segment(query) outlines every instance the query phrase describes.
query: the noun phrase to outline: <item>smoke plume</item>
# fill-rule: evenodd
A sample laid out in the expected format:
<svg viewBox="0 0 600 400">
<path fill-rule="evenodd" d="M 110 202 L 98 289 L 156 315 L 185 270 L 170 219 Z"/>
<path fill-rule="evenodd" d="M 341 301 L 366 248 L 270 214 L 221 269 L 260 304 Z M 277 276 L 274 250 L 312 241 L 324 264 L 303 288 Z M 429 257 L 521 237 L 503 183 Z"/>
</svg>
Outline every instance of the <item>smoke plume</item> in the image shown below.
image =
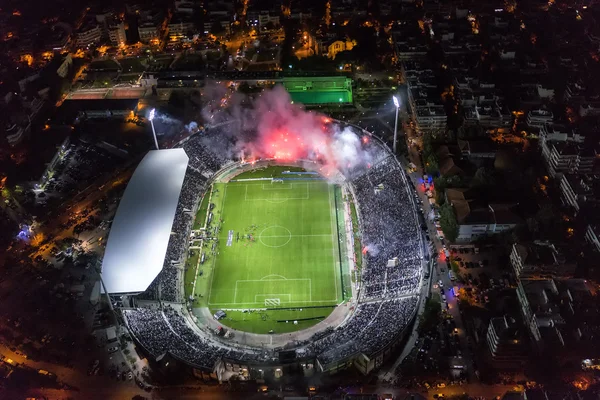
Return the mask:
<svg viewBox="0 0 600 400">
<path fill-rule="evenodd" d="M 260 159 L 275 159 L 286 161 L 311 160 L 320 164 L 325 175 L 332 169 L 345 171 L 370 165 L 373 157 L 367 149 L 368 137 L 361 138 L 354 128 L 334 123 L 325 115 L 303 109 L 300 105 L 294 104 L 286 90 L 280 86 L 264 91 L 252 99 L 219 85 L 206 86 L 203 94 L 205 106 L 201 112 L 207 127 L 229 123 L 228 129 L 223 129 L 225 135 L 232 135 L 235 143 L 234 154 L 239 158 L 248 161 Z"/>
</svg>

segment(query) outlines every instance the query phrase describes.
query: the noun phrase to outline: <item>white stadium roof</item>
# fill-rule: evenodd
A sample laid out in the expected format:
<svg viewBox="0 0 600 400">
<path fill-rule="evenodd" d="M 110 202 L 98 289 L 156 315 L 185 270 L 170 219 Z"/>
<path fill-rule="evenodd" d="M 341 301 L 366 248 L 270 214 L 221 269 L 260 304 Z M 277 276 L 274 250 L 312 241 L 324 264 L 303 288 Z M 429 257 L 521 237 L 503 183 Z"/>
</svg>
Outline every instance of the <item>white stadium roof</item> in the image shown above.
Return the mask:
<svg viewBox="0 0 600 400">
<path fill-rule="evenodd" d="M 102 278 L 106 292 L 111 294 L 122 293 L 136 293 L 145 291 L 162 269 L 180 194 L 188 163 L 188 157 L 183 149 L 151 150 L 139 164 L 127 186 L 119 205 L 109 234 L 102 266 Z"/>
</svg>

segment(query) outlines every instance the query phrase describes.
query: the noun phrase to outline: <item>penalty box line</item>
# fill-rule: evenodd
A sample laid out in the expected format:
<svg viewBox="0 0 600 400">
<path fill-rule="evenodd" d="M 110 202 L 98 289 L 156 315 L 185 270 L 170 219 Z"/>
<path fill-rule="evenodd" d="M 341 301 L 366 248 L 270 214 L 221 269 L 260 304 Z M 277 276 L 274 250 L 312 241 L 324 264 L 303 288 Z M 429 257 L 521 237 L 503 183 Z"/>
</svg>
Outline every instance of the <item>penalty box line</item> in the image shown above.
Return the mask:
<svg viewBox="0 0 600 400">
<path fill-rule="evenodd" d="M 246 280 L 236 280 L 234 291 L 234 299 L 233 304 L 238 304 L 237 300 L 238 284 L 241 282 L 276 282 L 299 281 L 308 281 L 309 287 L 309 302 L 312 302 L 312 280 L 309 278 L 301 278 L 289 279 L 268 279 Z M 256 296 L 262 296 L 262 294 L 255 294 L 255 303 L 256 301 Z M 291 293 L 290 295 L 290 303 L 291 301 Z"/>
<path fill-rule="evenodd" d="M 284 294 L 278 293 L 280 294 L 255 294 L 254 299 L 255 304 L 257 303 L 261 303 L 260 298 L 262 297 L 264 302 L 265 301 L 270 300 L 276 300 L 274 299 L 280 300 L 281 297 L 287 296 L 287 303 L 291 302 L 291 294 L 287 293 L 282 293 Z"/>
<path fill-rule="evenodd" d="M 276 199 L 270 198 L 258 198 L 252 196 L 248 197 L 248 186 L 259 186 L 257 185 L 245 185 L 245 192 L 244 201 L 271 201 L 278 200 L 276 201 L 293 200 L 310 200 L 310 191 L 308 183 L 298 183 L 290 185 L 302 185 L 305 189 L 305 195 L 301 197 L 288 197 L 274 198 Z M 287 188 L 273 188 L 273 190 L 281 189 L 286 190 L 291 190 L 296 188 L 292 186 L 293 187 Z M 266 192 L 272 192 L 272 189 L 265 189 L 264 184 L 262 184 L 262 190 Z"/>
</svg>

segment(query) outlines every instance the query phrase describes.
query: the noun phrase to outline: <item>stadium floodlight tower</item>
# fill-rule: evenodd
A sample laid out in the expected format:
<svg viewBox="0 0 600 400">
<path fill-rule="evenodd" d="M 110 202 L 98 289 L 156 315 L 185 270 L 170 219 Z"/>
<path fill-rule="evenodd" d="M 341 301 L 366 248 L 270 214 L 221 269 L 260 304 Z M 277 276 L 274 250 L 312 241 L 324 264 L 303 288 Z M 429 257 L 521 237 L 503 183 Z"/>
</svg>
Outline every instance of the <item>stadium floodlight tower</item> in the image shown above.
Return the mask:
<svg viewBox="0 0 600 400">
<path fill-rule="evenodd" d="M 151 124 L 153 135 L 154 140 L 156 148 L 156 150 L 159 150 L 159 147 L 156 134 L 155 127 L 153 122 L 155 115 L 155 110 L 154 108 L 150 110 L 150 112 L 148 118 Z"/>
<path fill-rule="evenodd" d="M 393 150 L 394 154 L 396 154 L 397 146 L 397 140 L 398 120 L 398 116 L 400 104 L 398 97 L 397 98 L 394 94 L 393 98 L 393 102 L 396 110 L 395 117 L 395 124 L 393 142 Z"/>
</svg>

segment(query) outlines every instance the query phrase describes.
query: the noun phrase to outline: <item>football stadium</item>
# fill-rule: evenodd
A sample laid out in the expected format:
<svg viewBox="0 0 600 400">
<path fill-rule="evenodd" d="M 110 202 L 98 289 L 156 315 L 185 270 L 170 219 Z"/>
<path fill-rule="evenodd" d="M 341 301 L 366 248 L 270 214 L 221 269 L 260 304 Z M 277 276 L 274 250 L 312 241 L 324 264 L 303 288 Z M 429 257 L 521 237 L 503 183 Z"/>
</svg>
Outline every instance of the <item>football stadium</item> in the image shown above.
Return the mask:
<svg viewBox="0 0 600 400">
<path fill-rule="evenodd" d="M 288 371 L 302 371 L 306 374 L 329 373 L 352 366 L 366 374 L 378 368 L 391 355 L 397 353 L 411 328 L 421 301 L 424 262 L 421 230 L 418 223 L 414 193 L 402 167 L 385 143 L 362 129 L 299 110 L 289 122 L 271 119 L 252 133 L 232 134 L 236 121 L 198 131 L 170 149 L 150 151 L 138 165 L 122 197 L 109 234 L 102 266 L 103 289 L 115 300 L 123 325 L 150 360 L 166 368 L 181 364 L 204 377 L 220 380 L 278 378 Z"/>
</svg>

